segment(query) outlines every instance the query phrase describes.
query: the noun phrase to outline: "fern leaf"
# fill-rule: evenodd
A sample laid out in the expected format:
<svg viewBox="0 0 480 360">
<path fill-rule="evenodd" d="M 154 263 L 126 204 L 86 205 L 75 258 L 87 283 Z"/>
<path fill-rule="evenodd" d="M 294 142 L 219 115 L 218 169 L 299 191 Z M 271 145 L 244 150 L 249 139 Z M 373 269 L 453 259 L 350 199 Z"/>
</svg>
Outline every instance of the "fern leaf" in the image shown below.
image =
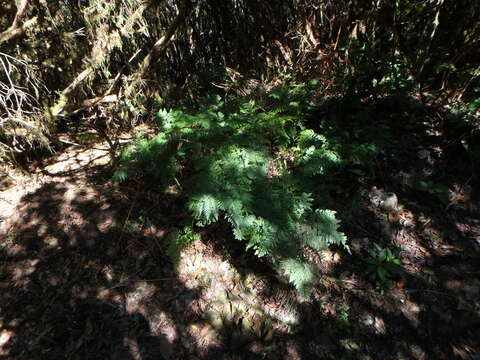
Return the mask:
<svg viewBox="0 0 480 360">
<path fill-rule="evenodd" d="M 213 196 L 209 194 L 202 194 L 204 195 L 194 196 L 189 204 L 189 208 L 192 212 L 195 218 L 196 218 L 205 224 L 209 224 L 210 223 L 218 220 L 220 210 L 223 210 L 220 202 Z"/>
<path fill-rule="evenodd" d="M 303 299 L 307 299 L 310 295 L 314 282 L 315 276 L 314 270 L 312 265 L 293 259 L 289 259 L 281 263 L 281 268 L 286 276 L 290 279 L 289 280 L 295 287 Z"/>
<path fill-rule="evenodd" d="M 344 234 L 338 231 L 339 222 L 335 217 L 335 212 L 330 210 L 316 210 L 310 224 L 304 224 L 300 226 L 300 232 L 304 243 L 316 250 L 321 250 L 333 244 L 341 246 L 347 247 L 346 242 L 347 238 Z"/>
<path fill-rule="evenodd" d="M 121 182 L 125 181 L 128 177 L 128 173 L 126 169 L 122 167 L 121 167 L 117 169 L 113 175 L 113 181 L 117 182 Z"/>
</svg>

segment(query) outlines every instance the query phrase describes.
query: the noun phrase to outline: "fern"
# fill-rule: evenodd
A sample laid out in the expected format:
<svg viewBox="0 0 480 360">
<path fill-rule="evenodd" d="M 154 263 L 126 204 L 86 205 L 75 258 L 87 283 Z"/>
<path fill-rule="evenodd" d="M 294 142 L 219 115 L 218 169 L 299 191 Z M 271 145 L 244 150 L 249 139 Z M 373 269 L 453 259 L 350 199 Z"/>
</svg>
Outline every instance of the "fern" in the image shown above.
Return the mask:
<svg viewBox="0 0 480 360">
<path fill-rule="evenodd" d="M 311 225 L 303 224 L 300 230 L 306 244 L 313 249 L 318 250 L 324 249 L 333 244 L 342 246 L 348 249 L 346 242 L 346 236 L 342 233 L 338 231 L 339 222 L 335 217 L 335 212 L 330 210 L 317 210 L 313 213 Z"/>
<path fill-rule="evenodd" d="M 197 219 L 201 220 L 202 224 L 206 225 L 218 220 L 219 214 L 222 209 L 222 203 L 215 198 L 211 195 L 207 194 L 200 195 L 194 196 L 191 200 L 189 204 L 189 208 Z"/>
<path fill-rule="evenodd" d="M 130 147 L 124 150 L 121 164 L 114 177 L 120 182 L 133 175 L 141 175 L 146 179 L 168 185 L 178 176 L 184 194 L 188 199 L 188 208 L 199 226 L 204 226 L 224 219 L 230 224 L 235 238 L 246 243 L 246 249 L 252 249 L 257 256 L 268 256 L 290 280 L 302 297 L 307 297 L 314 282 L 314 268 L 301 257 L 305 246 L 317 251 L 333 244 L 346 246 L 346 238 L 338 229 L 339 224 L 333 211 L 317 208 L 322 198 L 311 195 L 318 192 L 310 185 L 316 176 L 327 176 L 332 169 L 343 164 L 340 156 L 326 138 L 310 129 L 303 130 L 302 114 L 309 106 L 305 86 L 274 90 L 271 96 L 273 104 L 261 104 L 251 101 L 224 103 L 217 97 L 210 97 L 201 102 L 197 110 L 186 109 L 160 110 L 157 115 L 161 132 L 151 140 L 140 138 Z M 273 149 L 281 149 L 287 147 L 293 150 L 294 159 L 290 163 L 275 161 Z M 178 171 L 180 165 L 187 170 L 184 177 Z M 272 164 L 277 167 L 272 175 Z"/>
<path fill-rule="evenodd" d="M 302 299 L 307 299 L 309 296 L 314 283 L 315 272 L 313 266 L 304 262 L 299 261 L 294 259 L 290 259 L 285 261 L 281 264 L 281 268 L 290 281 L 295 287 Z"/>
<path fill-rule="evenodd" d="M 177 264 L 180 259 L 181 253 L 193 240 L 200 239 L 200 235 L 196 234 L 193 229 L 189 226 L 185 226 L 182 230 L 176 229 L 170 233 L 167 239 L 168 243 L 167 254 L 169 256 L 173 263 Z"/>
<path fill-rule="evenodd" d="M 301 132 L 298 137 L 296 152 L 297 153 L 296 162 L 297 167 L 302 171 L 304 176 L 324 175 L 333 168 L 342 164 L 339 154 L 330 147 L 325 137 L 316 133 L 313 130 L 309 129 Z"/>
</svg>

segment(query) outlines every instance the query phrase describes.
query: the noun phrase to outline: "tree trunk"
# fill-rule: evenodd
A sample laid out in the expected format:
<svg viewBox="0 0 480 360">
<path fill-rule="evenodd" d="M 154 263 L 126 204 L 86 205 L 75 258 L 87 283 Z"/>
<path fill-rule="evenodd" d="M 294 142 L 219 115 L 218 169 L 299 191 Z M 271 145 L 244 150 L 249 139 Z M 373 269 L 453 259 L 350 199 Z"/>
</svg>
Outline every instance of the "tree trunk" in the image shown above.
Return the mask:
<svg viewBox="0 0 480 360">
<path fill-rule="evenodd" d="M 161 53 L 161 52 L 165 50 L 179 26 L 184 23 L 186 19 L 190 13 L 192 9 L 192 4 L 191 0 L 186 0 L 181 7 L 177 16 L 167 30 L 164 36 L 158 39 L 150 51 L 144 59 L 141 66 L 140 73 L 140 79 L 144 78 Z"/>
</svg>

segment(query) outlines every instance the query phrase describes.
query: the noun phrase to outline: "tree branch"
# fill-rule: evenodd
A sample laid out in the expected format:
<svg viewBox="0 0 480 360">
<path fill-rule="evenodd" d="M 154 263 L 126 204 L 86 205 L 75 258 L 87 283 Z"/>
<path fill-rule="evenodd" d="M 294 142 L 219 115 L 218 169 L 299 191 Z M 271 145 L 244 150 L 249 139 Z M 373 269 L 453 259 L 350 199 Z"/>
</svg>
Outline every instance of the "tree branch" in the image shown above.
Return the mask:
<svg viewBox="0 0 480 360">
<path fill-rule="evenodd" d="M 17 2 L 17 11 L 13 22 L 11 26 L 6 30 L 0 33 L 0 45 L 10 40 L 23 34 L 25 29 L 24 28 L 24 24 L 29 0 L 20 0 L 20 3 Z"/>
<path fill-rule="evenodd" d="M 67 106 L 69 97 L 74 90 L 86 79 L 94 72 L 94 68 L 90 66 L 79 74 L 65 89 L 61 92 L 60 97 L 56 104 L 50 109 L 51 115 L 55 117 L 60 115 L 64 110 Z"/>
<path fill-rule="evenodd" d="M 158 58 L 161 52 L 165 50 L 172 38 L 177 29 L 186 19 L 190 13 L 192 8 L 192 4 L 191 0 L 185 0 L 183 4 L 180 8 L 179 12 L 177 16 L 167 30 L 164 36 L 157 40 L 143 61 L 140 72 L 140 78 L 144 78 L 147 73 L 152 65 Z"/>
</svg>

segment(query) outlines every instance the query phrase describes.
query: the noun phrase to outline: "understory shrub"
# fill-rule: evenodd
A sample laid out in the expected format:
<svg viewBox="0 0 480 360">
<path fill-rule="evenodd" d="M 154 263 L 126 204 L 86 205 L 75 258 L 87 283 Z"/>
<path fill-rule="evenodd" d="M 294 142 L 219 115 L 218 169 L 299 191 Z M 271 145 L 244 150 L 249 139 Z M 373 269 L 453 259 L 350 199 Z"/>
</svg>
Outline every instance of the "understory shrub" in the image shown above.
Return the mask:
<svg viewBox="0 0 480 360">
<path fill-rule="evenodd" d="M 146 182 L 160 183 L 165 187 L 175 186 L 188 200 L 188 208 L 200 227 L 222 220 L 229 221 L 235 238 L 242 241 L 260 257 L 267 256 L 292 282 L 302 297 L 308 297 L 315 280 L 314 268 L 305 257 L 306 248 L 317 251 L 334 244 L 347 248 L 346 237 L 338 230 L 339 224 L 334 211 L 322 208 L 322 184 L 326 178 L 335 176 L 336 172 L 344 165 L 344 161 L 326 137 L 304 126 L 303 115 L 316 105 L 308 95 L 310 84 L 273 89 L 264 105 L 243 99 L 236 99 L 225 103 L 215 96 L 204 99 L 196 108 L 161 109 L 158 114 L 160 132 L 150 139 L 140 137 L 121 153 L 121 163 L 114 176 L 114 180 L 121 181 L 134 176 Z"/>
</svg>

